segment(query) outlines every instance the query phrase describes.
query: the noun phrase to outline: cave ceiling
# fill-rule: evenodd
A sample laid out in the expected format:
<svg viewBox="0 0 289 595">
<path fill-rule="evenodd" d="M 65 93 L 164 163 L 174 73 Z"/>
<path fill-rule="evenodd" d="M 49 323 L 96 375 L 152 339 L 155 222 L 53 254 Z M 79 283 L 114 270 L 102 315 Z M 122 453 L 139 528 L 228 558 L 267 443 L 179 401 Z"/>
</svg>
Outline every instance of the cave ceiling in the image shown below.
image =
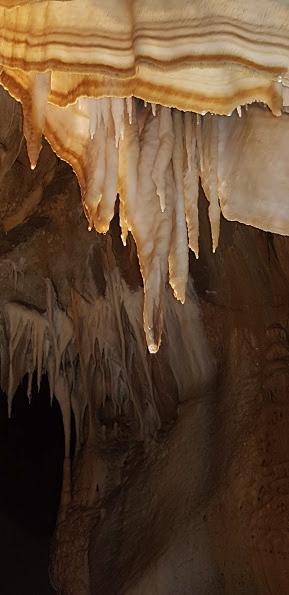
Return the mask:
<svg viewBox="0 0 289 595">
<path fill-rule="evenodd" d="M 144 1 L 49 0 L 14 2 L 1 0 L 0 6 L 1 31 L 0 35 L 1 141 L 2 227 L 5 234 L 15 231 L 34 214 L 54 177 L 59 157 L 72 166 L 79 182 L 82 202 L 89 229 L 105 235 L 114 216 L 117 196 L 122 243 L 125 247 L 130 232 L 135 241 L 144 291 L 143 322 L 148 350 L 154 354 L 159 348 L 164 327 L 165 289 L 168 278 L 175 297 L 183 304 L 186 296 L 189 266 L 189 249 L 199 256 L 199 225 L 198 198 L 200 181 L 207 199 L 213 253 L 219 245 L 220 216 L 271 232 L 285 235 L 289 233 L 287 142 L 289 121 L 287 116 L 289 51 L 288 30 L 289 2 L 264 1 L 256 5 L 250 2 L 206 2 Z"/>
<path fill-rule="evenodd" d="M 214 398 L 208 407 L 204 398 L 223 364 L 227 383 L 223 390 L 226 408 L 232 396 L 236 412 L 248 403 L 255 414 L 261 398 L 253 399 L 250 382 L 257 395 L 257 375 L 262 357 L 262 341 L 256 338 L 261 327 L 268 344 L 264 377 L 264 394 L 277 402 L 281 394 L 273 365 L 282 346 L 282 371 L 288 366 L 288 299 L 289 172 L 288 159 L 289 119 L 289 0 L 194 0 L 0 0 L 0 383 L 8 398 L 8 414 L 12 412 L 13 395 L 26 373 L 30 399 L 34 375 L 39 388 L 42 374 L 47 374 L 51 393 L 59 402 L 64 424 L 65 450 L 62 509 L 75 499 L 77 520 L 80 506 L 91 510 L 96 501 L 105 544 L 107 540 L 101 498 L 107 498 L 119 524 L 117 489 L 133 495 L 133 481 L 123 480 L 123 459 L 134 470 L 133 456 L 139 452 L 139 438 L 155 437 L 177 419 L 180 405 L 190 412 L 192 395 L 199 398 L 208 429 L 206 440 L 212 435 Z M 150 503 L 153 519 L 155 515 L 170 482 L 178 497 L 179 487 L 174 468 L 167 476 L 166 455 L 147 445 L 140 476 L 150 491 L 155 460 L 164 484 L 155 500 L 150 494 L 141 496 Z M 182 456 L 189 470 L 195 445 L 185 439 L 191 435 L 190 419 L 185 414 L 168 439 L 168 451 L 175 460 L 174 439 L 182 445 L 175 467 L 182 469 Z M 94 585 L 114 582 L 114 552 L 109 551 L 104 568 L 95 566 Z M 75 457 L 80 456 L 73 497 L 70 457 L 72 414 L 75 422 Z M 172 518 L 187 507 L 187 475 L 185 470 L 179 508 L 165 498 Z M 62 593 L 61 575 L 70 571 L 58 561 L 54 548 L 54 582 Z M 270 542 L 272 527 L 264 529 L 254 507 L 252 527 Z M 246 415 L 236 414 L 237 439 L 246 447 L 242 432 Z M 202 424 L 194 411 L 196 441 L 202 448 Z M 129 496 L 124 507 L 129 523 L 136 524 L 131 516 Z M 165 511 L 163 524 L 168 542 L 172 540 Z M 205 467 L 210 448 L 199 458 Z M 191 473 L 188 484 L 193 494 L 195 479 Z M 231 453 L 231 438 L 225 437 L 226 450 Z M 94 542 L 103 547 L 101 530 Z M 118 530 L 135 534 L 125 524 Z M 191 278 L 198 275 L 198 292 Z M 120 558 L 119 583 L 124 565 Z M 81 576 L 74 592 L 80 593 Z M 64 531 L 64 553 L 68 547 Z"/>
<path fill-rule="evenodd" d="M 164 292 L 167 275 L 176 298 L 184 303 L 188 276 L 188 252 L 190 247 L 198 258 L 199 249 L 198 190 L 200 179 L 209 204 L 213 252 L 218 246 L 221 213 L 228 219 L 242 222 L 273 233 L 287 234 L 289 230 L 287 199 L 287 165 L 286 161 L 289 45 L 287 26 L 289 7 L 288 2 L 224 2 L 197 2 L 111 0 L 106 2 L 91 0 L 43 0 L 32 2 L 0 2 L 0 16 L 2 27 L 0 37 L 0 83 L 23 107 L 23 129 L 32 170 L 37 165 L 44 135 L 57 155 L 69 163 L 77 175 L 89 230 L 106 233 L 114 214 L 115 198 L 119 193 L 120 207 L 119 212 L 123 244 L 130 231 L 135 239 L 144 286 L 144 328 L 149 351 L 156 352 L 160 345 L 163 326 Z M 7 146 L 2 142 L 1 177 L 16 158 L 19 137 L 17 131 Z M 16 222 L 8 214 L 3 225 L 6 230 Z M 38 199 L 33 194 L 25 211 Z"/>
</svg>

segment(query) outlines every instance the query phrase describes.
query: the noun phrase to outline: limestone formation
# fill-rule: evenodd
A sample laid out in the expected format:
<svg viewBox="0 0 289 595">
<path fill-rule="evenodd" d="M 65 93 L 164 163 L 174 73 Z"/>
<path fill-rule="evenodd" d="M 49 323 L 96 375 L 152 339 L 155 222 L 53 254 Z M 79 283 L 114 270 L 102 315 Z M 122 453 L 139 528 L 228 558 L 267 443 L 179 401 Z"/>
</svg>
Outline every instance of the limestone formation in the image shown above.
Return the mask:
<svg viewBox="0 0 289 595">
<path fill-rule="evenodd" d="M 287 531 L 282 532 L 278 506 L 285 512 L 288 504 L 276 496 L 277 519 L 259 505 L 257 494 L 261 476 L 270 504 L 272 456 L 256 479 L 250 468 L 246 479 L 231 464 L 222 446 L 215 474 L 212 453 L 222 433 L 218 419 L 232 391 L 237 411 L 225 414 L 224 443 L 240 467 L 241 452 L 251 452 L 256 470 L 265 448 L 238 412 L 239 406 L 246 417 L 246 402 L 254 417 L 265 400 L 264 427 L 284 413 L 276 376 L 281 348 L 281 377 L 287 360 L 287 258 L 289 227 L 288 191 L 289 61 L 289 1 L 204 0 L 0 0 L 0 202 L 2 246 L 0 252 L 0 386 L 7 394 L 9 416 L 18 384 L 28 373 L 28 399 L 35 373 L 40 388 L 42 374 L 48 377 L 51 396 L 58 400 L 63 418 L 65 449 L 62 498 L 52 555 L 51 580 L 59 593 L 192 593 L 192 585 L 197 593 L 271 593 L 279 572 L 267 568 L 259 549 L 288 556 Z M 247 573 L 239 566 L 244 589 L 218 557 L 220 524 L 228 522 L 219 489 L 230 496 L 229 514 L 236 514 L 235 490 L 239 499 L 240 540 L 235 549 L 244 551 L 245 565 L 251 557 L 244 525 L 249 526 L 263 574 L 254 560 Z M 71 421 L 75 424 L 75 461 L 71 469 Z M 71 554 L 75 523 L 79 523 L 80 536 Z M 224 560 L 233 566 L 234 555 L 223 546 Z M 199 553 L 192 554 L 196 531 L 200 536 Z M 210 518 L 208 530 L 202 526 L 200 511 Z M 231 488 L 218 487 L 227 473 Z M 276 321 L 272 311 L 281 304 L 283 308 Z M 277 411 L 269 413 L 269 392 Z M 258 383 L 259 365 L 267 380 Z M 267 337 L 265 351 L 260 354 L 263 335 Z M 194 479 L 207 464 L 201 479 Z M 138 534 L 135 518 L 142 524 Z M 278 568 L 287 573 L 279 559 Z M 226 323 L 223 310 L 230 312 Z M 116 542 L 117 554 L 109 542 Z M 280 295 L 275 293 L 274 278 Z"/>
</svg>

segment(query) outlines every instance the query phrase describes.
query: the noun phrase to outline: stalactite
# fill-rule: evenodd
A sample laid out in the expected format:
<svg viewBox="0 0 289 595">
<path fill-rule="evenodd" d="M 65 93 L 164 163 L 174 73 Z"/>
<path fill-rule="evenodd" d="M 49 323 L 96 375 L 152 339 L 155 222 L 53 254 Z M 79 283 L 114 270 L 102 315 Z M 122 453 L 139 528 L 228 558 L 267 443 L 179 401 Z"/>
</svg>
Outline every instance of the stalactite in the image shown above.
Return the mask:
<svg viewBox="0 0 289 595">
<path fill-rule="evenodd" d="M 211 148 L 210 155 L 210 171 L 209 194 L 210 205 L 209 206 L 209 218 L 211 226 L 212 242 L 212 249 L 214 253 L 218 247 L 220 228 L 220 217 L 221 213 L 218 195 L 218 116 L 212 116 Z"/>
<path fill-rule="evenodd" d="M 72 321 L 58 304 L 56 294 L 52 282 L 48 279 L 46 280 L 47 300 L 47 306 L 46 315 L 49 322 L 50 336 L 50 340 L 55 357 L 55 382 L 60 372 L 61 366 L 65 367 L 65 357 L 67 353 L 69 358 L 68 348 L 73 340 L 73 326 Z"/>
<path fill-rule="evenodd" d="M 133 222 L 132 232 L 136 242 L 142 275 L 144 280 L 144 325 L 149 351 L 155 353 L 160 345 L 163 322 L 163 308 L 164 292 L 167 273 L 167 268 L 172 222 L 170 204 L 162 214 L 160 207 L 155 184 L 152 179 L 152 172 L 159 147 L 158 119 L 154 116 L 148 113 L 140 139 L 140 151 L 138 163 L 137 192 L 137 201 L 134 199 L 134 208 L 130 207 L 130 218 Z"/>
<path fill-rule="evenodd" d="M 106 171 L 106 150 L 105 152 L 106 130 L 102 119 L 98 124 L 93 137 L 90 141 L 87 148 L 86 169 L 87 167 L 87 185 L 85 193 L 85 201 L 90 214 L 89 226 L 92 227 L 102 196 Z"/>
<path fill-rule="evenodd" d="M 282 185 L 279 192 L 280 213 L 272 215 L 272 208 L 260 209 L 261 200 L 256 200 L 249 216 L 239 209 L 240 199 L 222 197 L 225 185 L 220 180 L 220 119 L 225 114 L 234 119 L 234 111 L 242 117 L 242 105 L 260 102 L 271 109 L 270 115 L 283 117 L 282 110 L 288 108 L 288 49 L 282 26 L 288 21 L 288 6 L 283 2 L 268 7 L 270 18 L 253 2 L 247 15 L 231 1 L 214 5 L 198 1 L 176 4 L 175 0 L 167 0 L 168 10 L 160 10 L 153 2 L 145 12 L 141 2 L 135 0 L 134 11 L 120 10 L 120 2 L 90 2 L 86 11 L 80 1 L 59 3 L 57 10 L 46 10 L 44 3 L 2 0 L 0 11 L 2 16 L 0 82 L 23 106 L 25 135 L 32 169 L 36 166 L 43 132 L 57 154 L 72 165 L 80 182 L 83 204 L 90 228 L 105 233 L 113 216 L 116 187 L 120 193 L 120 220 L 124 245 L 130 230 L 136 241 L 145 287 L 145 309 L 143 315 L 149 349 L 155 352 L 159 347 L 163 313 L 162 295 L 167 278 L 167 243 L 164 239 L 168 226 L 167 217 L 161 218 L 154 203 L 157 196 L 161 213 L 170 208 L 171 245 L 169 262 L 170 278 L 176 297 L 184 301 L 187 261 L 184 237 L 188 236 L 187 245 L 198 255 L 198 234 L 197 191 L 199 174 L 208 200 L 213 252 L 218 248 L 221 209 L 228 216 L 273 232 L 288 234 L 289 226 Z M 15 159 L 20 146 L 18 139 L 13 150 L 0 143 L 0 178 Z M 87 40 L 95 38 L 95 43 L 89 59 Z M 224 60 L 221 65 L 218 42 L 222 38 Z M 251 38 L 249 23 L 256 28 L 256 40 Z M 170 44 L 167 33 L 175 29 L 174 43 Z M 219 32 L 219 18 L 226 23 L 225 31 Z M 173 172 L 175 189 L 171 192 L 171 168 Z M 188 232 L 184 232 L 184 211 Z M 24 42 L 27 37 L 38 42 Z M 64 46 L 69 39 L 69 52 Z M 124 171 L 130 176 L 124 181 Z"/>
<path fill-rule="evenodd" d="M 120 98 L 115 98 L 115 97 L 111 99 L 111 109 L 115 127 L 115 141 L 116 147 L 118 147 L 120 139 L 123 139 L 124 135 L 124 99 Z"/>
<path fill-rule="evenodd" d="M 154 104 L 147 105 L 133 97 L 106 97 L 100 98 L 80 97 L 75 104 L 63 110 L 63 119 L 55 106 L 46 102 L 50 87 L 50 73 L 35 73 L 31 80 L 30 91 L 30 110 L 24 113 L 26 132 L 28 127 L 31 133 L 30 141 L 26 133 L 31 154 L 36 151 L 43 128 L 50 123 L 56 130 L 62 145 L 69 148 L 69 153 L 80 182 L 85 212 L 89 222 L 88 229 L 94 228 L 97 232 L 106 233 L 114 214 L 117 191 L 120 199 L 119 214 L 122 240 L 125 246 L 129 231 L 135 239 L 144 286 L 144 307 L 143 318 L 148 347 L 151 352 L 156 352 L 160 344 L 163 325 L 164 293 L 168 275 L 176 298 L 184 303 L 188 273 L 188 246 L 192 249 L 198 258 L 198 182 L 200 174 L 204 189 L 210 203 L 209 210 L 214 252 L 218 243 L 220 211 L 218 192 L 218 126 L 216 120 L 212 120 L 208 143 L 207 119 L 211 116 L 201 116 Z M 52 372 L 54 354 L 50 354 L 50 368 Z"/>
<path fill-rule="evenodd" d="M 8 338 L 9 370 L 8 375 L 4 367 L 8 364 L 2 356 L 1 361 L 1 368 L 2 388 L 7 391 L 9 416 L 11 413 L 12 401 L 15 392 L 23 376 L 28 372 L 28 397 L 31 397 L 32 375 L 36 370 L 38 390 L 40 387 L 42 374 L 47 372 L 52 396 L 55 392 L 55 387 L 61 372 L 66 366 L 66 355 L 70 344 L 73 338 L 73 329 L 71 321 L 57 303 L 55 293 L 51 281 L 47 280 L 47 310 L 43 314 L 18 302 L 7 302 L 4 306 L 4 317 Z"/>
<path fill-rule="evenodd" d="M 221 211 L 219 201 L 219 145 L 218 140 L 219 136 L 218 129 L 219 123 L 218 116 L 207 114 L 203 119 L 201 130 L 201 145 L 198 143 L 198 150 L 202 164 L 200 168 L 200 175 L 203 189 L 209 202 L 209 207 L 208 212 L 211 229 L 212 243 L 212 249 L 214 253 L 218 246 L 220 227 L 220 219 Z"/>
<path fill-rule="evenodd" d="M 138 164 L 140 148 L 139 143 L 138 127 L 137 108 L 136 102 L 133 102 L 132 117 L 132 123 L 129 124 L 127 115 L 125 118 L 125 134 L 123 139 L 120 144 L 119 161 L 119 168 L 118 189 L 120 201 L 120 223 L 122 231 L 122 236 L 123 242 L 125 245 L 128 231 L 131 227 L 131 223 L 130 218 L 134 208 L 137 197 L 137 186 Z"/>
<path fill-rule="evenodd" d="M 94 137 L 95 133 L 98 123 L 98 115 L 97 111 L 98 99 L 90 98 L 81 98 L 79 100 L 78 99 L 80 107 L 83 101 L 87 101 L 88 103 L 89 126 L 90 139 L 92 140 Z"/>
<path fill-rule="evenodd" d="M 120 201 L 119 215 L 122 241 L 126 245 L 127 235 L 130 230 L 136 242 L 142 276 L 144 281 L 144 322 L 149 350 L 154 353 L 159 348 L 163 322 L 163 301 L 164 289 L 169 268 L 169 278 L 176 298 L 184 302 L 188 275 L 188 246 L 192 249 L 198 258 L 199 223 L 198 218 L 198 180 L 207 176 L 207 160 L 203 148 L 204 141 L 201 117 L 160 106 L 147 106 L 130 97 L 125 100 L 120 98 L 82 99 L 79 108 L 88 115 L 90 135 L 85 154 L 85 183 L 84 200 L 90 228 L 94 227 L 99 232 L 106 233 L 113 215 L 116 193 L 118 189 Z M 209 213 L 212 228 L 213 250 L 217 247 L 220 213 L 217 184 L 217 163 L 218 139 L 211 132 L 210 167 L 210 180 L 203 185 L 210 202 Z"/>
<path fill-rule="evenodd" d="M 173 117 L 175 141 L 173 151 L 173 171 L 175 188 L 174 197 L 173 223 L 172 232 L 171 247 L 169 257 L 169 273 L 170 283 L 173 289 L 175 297 L 184 304 L 186 288 L 188 277 L 188 240 L 185 213 L 184 180 L 183 174 L 184 160 L 184 149 L 183 142 L 184 130 L 183 115 L 177 110 L 173 110 Z"/>
<path fill-rule="evenodd" d="M 9 378 L 7 390 L 8 398 L 8 414 L 11 415 L 12 402 L 14 394 L 22 378 L 26 372 L 31 373 L 36 369 L 39 375 L 42 371 L 42 361 L 44 338 L 45 334 L 48 329 L 48 321 L 42 314 L 35 310 L 14 302 L 9 302 L 4 305 L 4 313 L 9 339 L 8 343 L 9 355 Z"/>
<path fill-rule="evenodd" d="M 24 109 L 24 133 L 26 138 L 28 155 L 30 160 L 31 169 L 35 169 L 42 146 L 42 136 L 45 124 L 45 119 L 47 99 L 50 92 L 51 78 L 51 71 L 41 73 L 34 73 L 31 78 L 30 97 L 30 101 Z"/>
<path fill-rule="evenodd" d="M 155 183 L 160 202 L 160 207 L 163 213 L 165 209 L 166 203 L 166 172 L 173 155 L 174 135 L 171 109 L 161 106 L 159 113 L 159 133 L 160 145 L 156 157 L 152 173 L 152 178 Z"/>
<path fill-rule="evenodd" d="M 118 166 L 119 154 L 118 148 L 115 146 L 114 137 L 114 122 L 110 109 L 107 116 L 107 130 L 105 142 L 105 154 L 104 158 L 105 162 L 105 175 L 102 188 L 101 200 L 99 202 L 93 221 L 94 226 L 96 230 L 101 233 L 106 233 L 114 214 L 114 209 L 117 192 Z"/>
<path fill-rule="evenodd" d="M 126 105 L 129 121 L 130 125 L 132 122 L 132 109 L 133 98 L 131 96 L 126 98 Z"/>
<path fill-rule="evenodd" d="M 199 175 L 197 159 L 196 128 L 196 116 L 187 111 L 185 114 L 185 138 L 187 158 L 184 170 L 184 185 L 185 207 L 187 225 L 189 242 L 189 247 L 195 254 L 197 259 L 199 255 L 199 227 L 198 206 L 199 184 Z"/>
<path fill-rule="evenodd" d="M 46 278 L 46 310 L 42 312 L 21 303 L 7 302 L 4 307 L 4 326 L 0 326 L 1 387 L 8 392 L 9 416 L 11 412 L 13 396 L 22 378 L 28 373 L 28 396 L 30 396 L 32 379 L 35 372 L 39 389 L 42 374 L 47 373 L 50 386 L 51 399 L 54 395 L 60 406 L 63 421 L 65 445 L 61 507 L 68 506 L 71 495 L 70 440 L 71 424 L 71 409 L 74 413 L 76 436 L 76 456 L 87 439 L 93 441 L 96 432 L 100 432 L 100 422 L 104 426 L 103 435 L 111 434 L 115 436 L 122 432 L 122 421 L 138 429 L 139 437 L 143 439 L 147 433 L 155 435 L 161 425 L 161 412 L 164 405 L 162 392 L 163 388 L 153 381 L 153 357 L 148 353 L 142 324 L 143 294 L 141 288 L 132 292 L 120 275 L 119 270 L 115 265 L 106 276 L 105 297 L 93 296 L 94 279 L 88 279 L 88 285 L 92 284 L 90 294 L 93 298 L 89 301 L 73 289 L 70 316 L 62 309 L 52 282 Z M 206 345 L 201 332 L 192 333 L 188 320 L 198 329 L 199 321 L 197 301 L 190 280 L 186 303 L 183 307 L 173 299 L 171 289 L 166 289 L 166 320 L 165 327 L 167 364 L 179 392 L 177 397 L 181 399 L 191 392 L 193 387 L 201 387 L 213 371 L 211 362 L 206 355 Z M 90 485 L 90 491 L 86 496 L 92 502 L 96 491 Z M 101 409 L 106 409 L 106 419 L 101 421 L 98 416 Z M 181 353 L 182 365 L 180 369 L 176 350 Z M 161 217 L 159 202 L 156 196 L 156 204 Z"/>
</svg>

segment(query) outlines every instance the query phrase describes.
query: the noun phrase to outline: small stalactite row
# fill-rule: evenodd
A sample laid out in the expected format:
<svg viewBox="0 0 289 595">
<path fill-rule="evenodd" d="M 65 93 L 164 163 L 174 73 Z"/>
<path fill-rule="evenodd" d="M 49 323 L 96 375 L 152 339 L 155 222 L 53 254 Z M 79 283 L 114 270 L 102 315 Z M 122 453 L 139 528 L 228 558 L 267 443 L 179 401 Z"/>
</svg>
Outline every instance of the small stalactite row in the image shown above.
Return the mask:
<svg viewBox="0 0 289 595">
<path fill-rule="evenodd" d="M 1 371 L 1 388 L 8 394 L 8 411 L 11 416 L 13 397 L 23 377 L 27 374 L 29 379 L 27 395 L 30 400 L 33 373 L 35 373 L 39 390 L 42 374 L 47 374 L 50 387 L 51 403 L 54 396 L 59 403 L 62 413 L 65 442 L 65 453 L 63 493 L 68 497 L 70 488 L 70 451 L 71 409 L 74 413 L 76 437 L 76 454 L 84 443 L 84 419 L 88 419 L 92 436 L 96 429 L 95 411 L 106 406 L 108 400 L 111 405 L 112 420 L 119 414 L 128 420 L 133 407 L 135 423 L 141 439 L 148 433 L 154 435 L 161 425 L 160 411 L 162 387 L 155 386 L 152 380 L 152 357 L 147 351 L 141 316 L 143 305 L 143 294 L 141 289 L 131 292 L 116 267 L 107 276 L 105 297 L 97 297 L 89 302 L 72 288 L 71 311 L 67 314 L 60 306 L 52 282 L 46 279 L 47 305 L 45 312 L 41 312 L 20 302 L 7 302 L 4 306 L 4 323 L 1 327 L 0 355 Z M 202 329 L 196 297 L 190 280 L 185 306 L 179 305 L 168 288 L 166 299 L 166 320 L 164 332 L 166 337 L 166 362 L 176 386 L 176 399 L 185 399 L 195 390 L 199 391 L 207 382 L 213 372 L 213 365 Z M 182 368 L 178 364 L 177 350 L 182 356 Z M 191 333 L 188 320 L 193 324 L 195 332 Z"/>
</svg>

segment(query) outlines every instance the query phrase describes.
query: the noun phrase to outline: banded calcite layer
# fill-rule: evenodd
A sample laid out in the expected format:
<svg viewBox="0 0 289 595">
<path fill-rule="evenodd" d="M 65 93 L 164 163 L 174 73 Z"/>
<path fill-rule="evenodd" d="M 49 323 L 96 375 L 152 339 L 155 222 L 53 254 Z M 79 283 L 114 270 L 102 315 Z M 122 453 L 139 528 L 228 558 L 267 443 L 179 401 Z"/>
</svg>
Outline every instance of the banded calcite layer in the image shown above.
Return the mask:
<svg viewBox="0 0 289 595">
<path fill-rule="evenodd" d="M 186 293 L 189 247 L 198 255 L 198 188 L 200 179 L 208 200 L 213 252 L 218 245 L 221 212 L 229 219 L 234 219 L 277 233 L 289 234 L 287 199 L 287 167 L 284 159 L 287 152 L 289 43 L 289 1 L 265 1 L 256 5 L 248 0 L 215 1 L 137 0 L 43 0 L 31 2 L 4 2 L 0 0 L 0 82 L 23 106 L 23 128 L 32 169 L 36 167 L 44 134 L 57 154 L 72 165 L 80 183 L 84 209 L 91 229 L 105 234 L 114 214 L 116 195 L 120 200 L 120 222 L 124 244 L 129 231 L 135 239 L 144 283 L 144 325 L 149 351 L 157 351 L 162 335 L 165 286 L 168 277 L 177 299 L 184 303 Z M 265 174 L 261 178 L 259 172 L 264 166 Z"/>
<path fill-rule="evenodd" d="M 231 0 L 227 2 L 197 0 L 193 2 L 170 0 L 107 0 L 44 0 L 33 2 L 0 2 L 1 33 L 0 38 L 0 63 L 4 68 L 3 80 L 18 99 L 25 101 L 25 92 L 30 89 L 32 72 L 52 71 L 49 102 L 64 106 L 75 101 L 80 96 L 136 96 L 150 102 L 192 111 L 222 113 L 230 112 L 239 104 L 262 100 L 278 114 L 282 105 L 282 92 L 281 77 L 287 73 L 289 64 L 288 17 L 288 2 L 264 0 L 260 3 L 253 3 L 249 0 Z"/>
</svg>

